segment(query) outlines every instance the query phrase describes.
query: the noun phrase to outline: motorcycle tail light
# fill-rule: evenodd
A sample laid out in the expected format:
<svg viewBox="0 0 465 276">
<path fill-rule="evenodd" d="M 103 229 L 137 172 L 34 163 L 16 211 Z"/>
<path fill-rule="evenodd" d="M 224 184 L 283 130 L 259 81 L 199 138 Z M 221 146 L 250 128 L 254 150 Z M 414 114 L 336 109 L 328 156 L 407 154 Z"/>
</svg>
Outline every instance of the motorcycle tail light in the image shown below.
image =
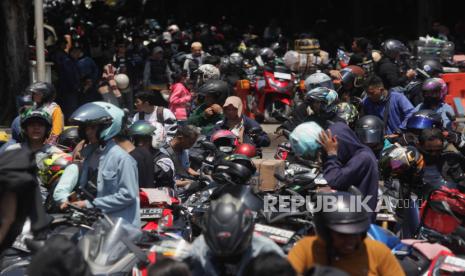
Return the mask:
<svg viewBox="0 0 465 276">
<path fill-rule="evenodd" d="M 244 90 L 249 90 L 250 88 L 250 81 L 248 80 L 244 80 L 246 79 L 238 81 L 240 82 L 240 88 Z"/>
<path fill-rule="evenodd" d="M 305 84 L 304 80 L 301 80 L 299 84 L 299 87 L 301 91 L 305 91 Z"/>
</svg>

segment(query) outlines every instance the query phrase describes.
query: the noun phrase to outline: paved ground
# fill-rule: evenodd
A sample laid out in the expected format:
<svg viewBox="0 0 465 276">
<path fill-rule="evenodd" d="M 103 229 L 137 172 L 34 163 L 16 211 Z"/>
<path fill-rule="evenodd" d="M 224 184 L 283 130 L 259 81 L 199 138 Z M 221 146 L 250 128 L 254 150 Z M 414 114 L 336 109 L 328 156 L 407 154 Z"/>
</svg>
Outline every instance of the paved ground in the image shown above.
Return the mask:
<svg viewBox="0 0 465 276">
<path fill-rule="evenodd" d="M 282 142 L 286 141 L 287 140 L 283 137 L 277 137 L 274 133 L 276 129 L 279 125 L 277 124 L 263 124 L 261 125 L 264 130 L 269 136 L 271 141 L 271 145 L 270 146 L 263 149 L 263 158 L 266 159 L 273 159 L 276 151 L 277 145 Z"/>
</svg>

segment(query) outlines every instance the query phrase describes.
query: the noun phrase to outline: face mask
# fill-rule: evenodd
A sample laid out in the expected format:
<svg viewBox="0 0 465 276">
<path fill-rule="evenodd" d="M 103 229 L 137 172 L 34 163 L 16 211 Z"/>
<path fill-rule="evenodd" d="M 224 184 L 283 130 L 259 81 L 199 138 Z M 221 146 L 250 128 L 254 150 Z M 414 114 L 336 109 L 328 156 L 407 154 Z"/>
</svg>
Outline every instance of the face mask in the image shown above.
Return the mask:
<svg viewBox="0 0 465 276">
<path fill-rule="evenodd" d="M 440 103 L 441 101 L 441 99 L 440 98 L 430 97 L 424 97 L 424 103 L 427 105 L 435 105 Z"/>
</svg>

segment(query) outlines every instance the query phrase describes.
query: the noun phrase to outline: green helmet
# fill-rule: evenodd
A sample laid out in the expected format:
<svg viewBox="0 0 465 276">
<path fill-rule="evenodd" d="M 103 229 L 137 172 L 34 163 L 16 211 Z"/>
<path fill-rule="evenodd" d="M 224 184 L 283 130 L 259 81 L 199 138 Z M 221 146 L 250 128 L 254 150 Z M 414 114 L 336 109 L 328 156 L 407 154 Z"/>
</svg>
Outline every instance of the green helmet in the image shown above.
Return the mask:
<svg viewBox="0 0 465 276">
<path fill-rule="evenodd" d="M 149 122 L 143 120 L 139 120 L 132 124 L 129 129 L 129 136 L 152 136 L 154 133 L 156 129 L 156 127 L 154 126 Z"/>
<path fill-rule="evenodd" d="M 25 131 L 27 124 L 28 124 L 33 120 L 37 120 L 43 122 L 43 123 L 46 127 L 46 136 L 48 137 L 50 133 L 52 125 L 52 121 L 48 113 L 44 111 L 38 110 L 27 110 L 27 111 L 22 114 L 21 113 L 20 122 L 22 131 Z"/>
</svg>

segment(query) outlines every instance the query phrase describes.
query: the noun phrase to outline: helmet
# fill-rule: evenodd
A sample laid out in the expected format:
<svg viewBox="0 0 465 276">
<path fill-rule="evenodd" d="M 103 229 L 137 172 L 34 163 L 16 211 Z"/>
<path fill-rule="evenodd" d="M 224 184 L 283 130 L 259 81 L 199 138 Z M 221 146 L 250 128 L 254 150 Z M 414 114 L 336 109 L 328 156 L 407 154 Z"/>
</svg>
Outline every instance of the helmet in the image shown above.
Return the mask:
<svg viewBox="0 0 465 276">
<path fill-rule="evenodd" d="M 236 52 L 237 53 L 232 53 L 229 57 L 229 64 L 233 65 L 237 67 L 241 67 L 242 66 L 243 58 L 241 54 Z"/>
<path fill-rule="evenodd" d="M 260 48 L 259 55 L 262 59 L 262 61 L 266 63 L 269 62 L 273 61 L 275 58 L 276 57 L 274 51 L 270 48 L 266 47 L 261 49 Z"/>
<path fill-rule="evenodd" d="M 384 55 L 388 57 L 393 59 L 400 55 L 400 54 L 408 52 L 407 48 L 403 43 L 398 40 L 392 39 L 388 39 L 381 44 L 381 48 Z"/>
<path fill-rule="evenodd" d="M 180 31 L 180 28 L 175 24 L 173 24 L 171 25 L 166 29 L 171 33 L 175 33 Z"/>
<path fill-rule="evenodd" d="M 353 124 L 358 118 L 359 114 L 357 108 L 352 104 L 346 102 L 342 102 L 337 105 L 337 109 L 336 113 L 338 117 L 344 119 L 347 123 L 349 125 Z"/>
<path fill-rule="evenodd" d="M 313 74 L 306 78 L 304 83 L 305 85 L 305 89 L 308 91 L 318 87 L 325 87 L 330 89 L 334 89 L 334 87 L 333 83 L 331 79 L 328 75 L 325 74 L 320 72 L 317 72 Z"/>
<path fill-rule="evenodd" d="M 125 114 L 123 110 L 119 108 L 112 104 L 104 102 L 92 102 L 83 105 L 76 110 L 70 117 L 69 121 L 78 125 L 84 125 L 88 124 L 95 125 L 100 125 L 101 127 L 99 131 L 100 133 L 98 138 L 103 141 L 108 141 L 117 135 L 122 131 L 125 122 Z"/>
<path fill-rule="evenodd" d="M 254 145 L 246 143 L 244 143 L 237 146 L 235 152 L 233 153 L 244 155 L 250 158 L 253 158 L 257 156 L 257 153 L 256 148 Z"/>
<path fill-rule="evenodd" d="M 70 151 L 72 151 L 80 141 L 81 140 L 77 126 L 68 126 L 70 127 L 65 127 L 65 128 L 58 138 L 58 144 L 65 147 Z"/>
<path fill-rule="evenodd" d="M 218 257 L 227 257 L 239 255 L 247 249 L 251 243 L 254 227 L 252 211 L 243 203 L 229 194 L 226 194 L 212 203 L 205 216 L 203 233 L 206 243 L 213 254 Z"/>
<path fill-rule="evenodd" d="M 64 153 L 54 153 L 41 160 L 42 164 L 38 165 L 39 169 L 38 171 L 38 175 L 41 180 L 47 187 L 51 188 L 52 183 L 60 177 L 64 170 L 68 165 L 72 163 L 72 157 L 70 154 L 62 152 Z"/>
<path fill-rule="evenodd" d="M 284 54 L 286 50 L 286 43 L 282 42 L 275 42 L 270 45 L 270 49 L 271 49 L 279 56 L 285 55 Z"/>
<path fill-rule="evenodd" d="M 238 145 L 238 139 L 236 135 L 234 133 L 229 130 L 218 130 L 211 136 L 211 140 L 220 151 L 226 153 L 232 153 L 237 145 Z"/>
<path fill-rule="evenodd" d="M 325 193 L 317 194 L 316 196 L 321 198 L 321 202 L 333 202 L 335 203 L 329 207 L 335 207 L 336 209 L 330 212 L 322 208 L 317 212 L 314 213 L 314 224 L 317 235 L 327 242 L 331 240 L 330 230 L 338 233 L 347 234 L 360 234 L 365 235 L 369 228 L 370 224 L 370 219 L 368 214 L 364 208 L 357 210 L 353 210 L 355 200 L 358 195 L 351 194 L 347 192 L 339 192 L 341 191 L 333 193 Z M 323 199 L 326 197 L 337 198 L 336 202 Z"/>
<path fill-rule="evenodd" d="M 244 57 L 246 57 L 248 59 L 254 59 L 257 55 L 258 57 L 258 54 L 259 50 L 255 47 L 254 46 L 250 46 L 249 48 L 248 46 L 244 52 Z"/>
<path fill-rule="evenodd" d="M 338 95 L 337 92 L 331 89 L 324 87 L 318 87 L 313 89 L 306 93 L 305 97 L 305 101 L 308 103 L 315 101 L 321 102 L 322 104 L 321 108 L 324 113 L 331 113 L 336 111 L 336 104 L 338 99 Z"/>
<path fill-rule="evenodd" d="M 426 78 L 430 78 L 439 76 L 439 74 L 443 73 L 443 67 L 439 61 L 440 60 L 432 59 L 426 59 L 421 62 L 421 63 L 418 69 L 420 69 L 423 74 L 423 71 Z"/>
<path fill-rule="evenodd" d="M 318 143 L 320 134 L 323 130 L 317 123 L 313 122 L 307 122 L 299 125 L 293 130 L 289 137 L 290 144 L 293 151 L 298 155 L 304 157 L 314 158 L 322 146 Z"/>
<path fill-rule="evenodd" d="M 139 120 L 131 125 L 128 130 L 128 135 L 132 137 L 141 136 L 152 137 L 152 148 L 160 148 L 166 141 L 166 132 L 162 124 L 157 122 L 153 123 L 143 120 Z"/>
<path fill-rule="evenodd" d="M 51 83 L 43 82 L 35 82 L 26 88 L 26 92 L 30 94 L 37 93 L 41 93 L 43 96 L 42 102 L 52 102 L 56 95 L 56 92 L 54 87 Z"/>
<path fill-rule="evenodd" d="M 214 180 L 220 183 L 229 183 L 241 185 L 246 185 L 251 178 L 256 172 L 256 168 L 252 161 L 247 156 L 239 154 L 232 154 L 219 161 L 215 167 L 212 176 Z"/>
<path fill-rule="evenodd" d="M 218 68 L 213 65 L 209 64 L 203 64 L 197 69 L 197 73 L 200 74 L 203 81 L 204 82 L 208 81 L 209 80 L 218 80 L 220 77 L 220 72 Z"/>
<path fill-rule="evenodd" d="M 129 77 L 125 74 L 117 74 L 114 78 L 115 81 L 118 89 L 123 90 L 127 89 L 129 86 Z"/>
<path fill-rule="evenodd" d="M 25 131 L 26 127 L 31 121 L 36 120 L 41 121 L 46 127 L 46 135 L 44 136 L 48 137 L 50 134 L 52 123 L 51 119 L 48 113 L 43 111 L 37 110 L 30 110 L 21 115 L 21 117 L 20 122 L 22 131 Z"/>
<path fill-rule="evenodd" d="M 442 120 L 440 114 L 439 114 L 432 110 L 428 109 L 424 109 L 416 112 L 408 119 L 406 126 L 407 130 L 411 131 L 414 130 L 420 130 L 432 128 L 442 128 Z"/>
<path fill-rule="evenodd" d="M 408 146 L 404 147 L 399 145 L 393 145 L 382 152 L 380 163 L 380 168 L 382 173 L 385 177 L 389 176 L 412 180 L 412 177 L 418 178 L 422 176 L 423 170 L 425 165 L 422 154 L 413 146 Z"/>
<path fill-rule="evenodd" d="M 443 79 L 439 78 L 431 78 L 424 81 L 422 88 L 423 92 L 423 96 L 426 98 L 436 98 L 442 100 L 440 101 L 444 100 L 445 96 L 447 95 L 448 89 L 447 85 Z"/>
<path fill-rule="evenodd" d="M 361 118 L 356 122 L 355 127 L 355 132 L 357 136 L 363 144 L 367 145 L 368 144 L 375 144 L 379 145 L 384 143 L 384 138 L 385 130 L 384 123 L 379 117 L 372 115 L 366 115 Z"/>
<path fill-rule="evenodd" d="M 20 110 L 24 107 L 27 106 L 33 106 L 33 102 L 31 94 L 24 94 L 16 97 L 16 101 L 17 109 Z"/>
<path fill-rule="evenodd" d="M 211 95 L 222 105 L 225 100 L 230 94 L 230 88 L 227 82 L 220 80 L 209 80 L 203 84 L 199 89 L 198 93 L 201 95 Z"/>
<path fill-rule="evenodd" d="M 365 72 L 362 68 L 362 67 L 354 65 L 350 65 L 341 70 L 342 80 L 341 79 L 342 84 L 345 89 L 351 89 L 354 87 L 359 87 L 363 86 Z"/>
</svg>

